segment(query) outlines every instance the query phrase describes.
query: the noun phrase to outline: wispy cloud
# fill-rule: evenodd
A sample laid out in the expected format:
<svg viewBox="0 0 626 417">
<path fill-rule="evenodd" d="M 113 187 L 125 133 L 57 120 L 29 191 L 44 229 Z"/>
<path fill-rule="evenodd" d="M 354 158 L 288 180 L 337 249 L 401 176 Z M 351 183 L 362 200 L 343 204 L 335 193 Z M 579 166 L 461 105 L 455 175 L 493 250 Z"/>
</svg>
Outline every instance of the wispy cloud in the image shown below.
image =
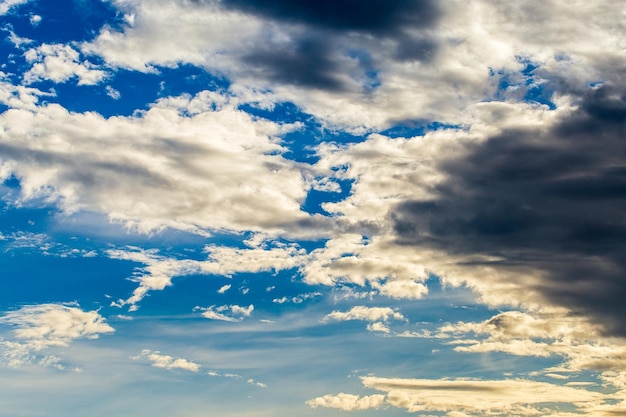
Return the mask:
<svg viewBox="0 0 626 417">
<path fill-rule="evenodd" d="M 151 362 L 153 367 L 162 368 L 169 370 L 173 370 L 178 369 L 193 372 L 198 372 L 202 366 L 196 363 L 183 358 L 175 358 L 171 356 L 162 354 L 158 351 L 152 351 L 144 348 L 141 352 L 140 357 L 145 357 Z"/>
</svg>

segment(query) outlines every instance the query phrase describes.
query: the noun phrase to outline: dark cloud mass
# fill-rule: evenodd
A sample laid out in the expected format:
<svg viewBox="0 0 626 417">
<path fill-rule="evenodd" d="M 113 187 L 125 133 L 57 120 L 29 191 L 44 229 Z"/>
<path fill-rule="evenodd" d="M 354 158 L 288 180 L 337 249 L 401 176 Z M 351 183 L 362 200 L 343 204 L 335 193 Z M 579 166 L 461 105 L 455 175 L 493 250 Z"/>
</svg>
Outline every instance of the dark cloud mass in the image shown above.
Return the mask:
<svg viewBox="0 0 626 417">
<path fill-rule="evenodd" d="M 583 314 L 589 314 L 610 332 L 626 336 L 626 254 L 626 90 L 610 84 L 589 91 L 582 97 L 579 109 L 549 130 L 534 129 L 507 131 L 480 144 L 469 146 L 465 158 L 442 162 L 439 167 L 451 178 L 437 189 L 438 198 L 427 201 L 408 201 L 396 207 L 392 214 L 398 239 L 402 244 L 424 246 L 462 255 L 490 255 L 499 257 L 501 267 L 543 271 L 547 278 L 536 288 L 549 300 Z"/>
<path fill-rule="evenodd" d="M 439 12 L 434 1 L 430 0 L 306 0 L 299 1 L 289 0 L 222 0 L 221 4 L 228 8 L 234 9 L 264 17 L 283 21 L 301 23 L 336 30 L 360 31 L 378 34 L 387 34 L 395 32 L 405 27 L 421 28 L 431 26 L 439 16 Z"/>
<path fill-rule="evenodd" d="M 268 39 L 266 45 L 245 55 L 243 59 L 259 77 L 276 82 L 330 91 L 343 91 L 360 84 L 370 68 L 362 65 L 358 68 L 346 68 L 346 58 L 365 51 L 373 46 L 379 50 L 383 50 L 388 59 L 426 61 L 436 55 L 438 43 L 424 29 L 432 28 L 439 20 L 440 11 L 433 0 L 319 0 L 315 1 L 269 0 L 262 1 L 248 0 L 220 0 L 220 5 L 227 9 L 244 13 L 285 26 L 285 24 L 296 24 L 300 26 L 296 31 L 288 30 L 290 41 L 278 43 Z M 365 35 L 354 38 L 353 34 Z M 361 85 L 363 89 L 367 90 L 367 85 Z M 380 42 L 386 42 L 382 49 Z"/>
<path fill-rule="evenodd" d="M 331 58 L 332 52 L 327 44 L 323 40 L 310 38 L 294 44 L 290 48 L 262 48 L 246 56 L 243 61 L 248 63 L 257 74 L 273 81 L 295 85 L 330 90 L 343 90 L 344 87 L 338 76 L 340 73 L 338 64 Z"/>
</svg>

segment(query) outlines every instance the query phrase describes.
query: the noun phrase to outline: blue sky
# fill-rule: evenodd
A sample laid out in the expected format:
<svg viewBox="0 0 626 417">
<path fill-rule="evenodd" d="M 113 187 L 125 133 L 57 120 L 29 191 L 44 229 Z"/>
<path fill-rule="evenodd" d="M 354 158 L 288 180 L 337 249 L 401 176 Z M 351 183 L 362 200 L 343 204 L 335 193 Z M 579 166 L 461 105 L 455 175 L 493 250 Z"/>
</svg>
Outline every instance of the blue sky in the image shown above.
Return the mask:
<svg viewBox="0 0 626 417">
<path fill-rule="evenodd" d="M 346 1 L 224 0 L 1 0 L 0 5 L 0 279 L 0 415 L 29 417 L 94 416 L 266 417 L 279 415 L 328 416 L 603 416 L 626 415 L 626 244 L 626 77 L 626 11 L 622 2 L 398 0 Z"/>
</svg>

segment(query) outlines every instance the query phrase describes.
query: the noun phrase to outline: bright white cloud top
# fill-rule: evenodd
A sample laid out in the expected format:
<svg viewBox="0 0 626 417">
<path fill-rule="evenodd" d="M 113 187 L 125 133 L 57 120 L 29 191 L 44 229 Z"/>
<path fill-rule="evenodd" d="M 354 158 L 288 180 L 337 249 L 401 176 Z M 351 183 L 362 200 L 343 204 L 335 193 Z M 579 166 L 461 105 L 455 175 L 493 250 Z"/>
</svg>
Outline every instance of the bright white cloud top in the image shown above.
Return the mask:
<svg viewBox="0 0 626 417">
<path fill-rule="evenodd" d="M 145 0 L 0 0 L 3 62 L 0 69 L 0 326 L 1 407 L 8 416 L 135 415 L 197 417 L 207 415 L 270 417 L 275 415 L 444 416 L 609 416 L 626 414 L 626 224 L 626 9 L 620 0 L 581 1 L 331 0 Z"/>
</svg>

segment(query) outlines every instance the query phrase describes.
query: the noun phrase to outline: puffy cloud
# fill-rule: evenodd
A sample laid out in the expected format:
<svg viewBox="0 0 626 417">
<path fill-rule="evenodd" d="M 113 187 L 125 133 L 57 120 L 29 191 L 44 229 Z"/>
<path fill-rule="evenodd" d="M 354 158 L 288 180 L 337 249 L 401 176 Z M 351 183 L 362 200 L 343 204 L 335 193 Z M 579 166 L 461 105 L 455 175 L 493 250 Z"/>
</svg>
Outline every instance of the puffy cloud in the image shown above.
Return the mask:
<svg viewBox="0 0 626 417">
<path fill-rule="evenodd" d="M 107 75 L 106 71 L 97 68 L 97 66 L 85 60 L 81 61 L 81 57 L 79 52 L 68 45 L 62 44 L 44 44 L 32 49 L 26 51 L 24 55 L 26 59 L 33 66 L 23 75 L 24 83 L 29 84 L 44 80 L 49 80 L 59 83 L 65 82 L 74 77 L 78 78 L 78 85 L 91 85 L 98 84 Z"/>
<path fill-rule="evenodd" d="M 204 308 L 196 306 L 193 311 L 200 311 L 203 317 L 213 320 L 236 322 L 242 321 L 245 317 L 249 317 L 254 309 L 252 304 L 246 307 L 235 305 L 212 306 Z"/>
<path fill-rule="evenodd" d="M 179 369 L 192 372 L 198 372 L 201 366 L 198 364 L 182 358 L 175 358 L 171 356 L 162 354 L 158 351 L 152 351 L 147 349 L 141 350 L 141 356 L 146 358 L 151 361 L 153 367 L 162 368 L 170 370 Z"/>
<path fill-rule="evenodd" d="M 428 293 L 428 289 L 424 284 L 413 281 L 407 281 L 390 281 L 382 283 L 373 283 L 372 287 L 378 290 L 380 294 L 391 298 L 400 299 L 420 299 Z"/>
<path fill-rule="evenodd" d="M 380 408 L 385 402 L 385 395 L 375 395 L 359 397 L 358 395 L 340 393 L 335 395 L 330 394 L 315 398 L 306 402 L 310 407 L 315 408 L 319 407 L 341 409 L 339 410 L 348 411 L 375 409 Z"/>
<path fill-rule="evenodd" d="M 334 311 L 325 316 L 322 321 L 341 321 L 356 320 L 373 322 L 378 321 L 389 321 L 390 319 L 401 320 L 406 320 L 406 318 L 400 313 L 388 307 L 376 307 L 356 306 L 345 312 L 338 311 Z"/>
<path fill-rule="evenodd" d="M 16 85 L 6 80 L 7 77 L 5 73 L 0 72 L 0 103 L 15 109 L 36 109 L 39 101 L 40 97 L 52 96 L 54 94 L 50 92 L 45 92 L 35 88 Z M 2 169 L 0 165 L 0 173 Z"/>
<path fill-rule="evenodd" d="M 113 333 L 114 330 L 97 311 L 84 311 L 74 304 L 41 304 L 23 306 L 17 310 L 7 312 L 0 317 L 0 323 L 10 325 L 13 329 L 13 336 L 15 341 L 8 340 L 0 341 L 2 356 L 7 359 L 9 366 L 17 366 L 27 363 L 38 363 L 44 365 L 51 365 L 62 367 L 59 363 L 61 359 L 52 355 L 46 355 L 45 350 L 52 347 L 66 347 L 74 340 L 83 338 L 90 339 L 96 339 L 101 334 Z"/>
<path fill-rule="evenodd" d="M 127 25 L 116 30 L 106 27 L 94 41 L 81 45 L 84 51 L 100 55 L 109 65 L 149 71 L 155 65 L 174 66 L 180 62 L 203 66 L 213 73 L 226 74 L 233 82 L 233 90 L 243 94 L 257 92 L 253 101 L 291 101 L 330 126 L 339 126 L 362 132 L 401 124 L 412 125 L 434 120 L 455 123 L 466 123 L 461 110 L 475 102 L 502 97 L 516 101 L 537 86 L 545 86 L 547 95 L 560 88 L 579 89 L 592 82 L 614 78 L 624 66 L 623 41 L 624 22 L 621 15 L 614 12 L 620 1 L 578 2 L 574 11 L 570 3 L 561 1 L 531 5 L 481 1 L 466 3 L 454 1 L 435 2 L 428 0 L 373 1 L 355 6 L 353 1 L 313 2 L 201 1 L 197 2 L 153 0 L 141 2 L 126 0 L 115 3 L 128 16 Z M 531 76 L 525 69 L 529 61 L 536 67 Z M 585 20 L 591 29 L 585 30 L 579 22 Z M 498 89 L 504 79 L 507 85 L 504 92 Z M 546 23 L 537 29 L 538 17 Z M 360 11 L 343 13 L 347 9 Z"/>
<path fill-rule="evenodd" d="M 367 325 L 367 330 L 374 332 L 379 332 L 389 334 L 390 330 L 388 326 L 387 326 L 381 322 L 374 322 L 376 323 L 371 323 Z"/>
<path fill-rule="evenodd" d="M 153 231 L 168 227 L 202 233 L 210 229 L 251 230 L 278 233 L 290 229 L 296 232 L 305 230 L 300 224 L 318 221 L 299 209 L 309 189 L 296 163 L 285 159 L 280 155 L 284 150 L 274 137 L 287 129 L 268 121 L 255 120 L 228 103 L 228 98 L 214 93 L 204 92 L 195 97 L 180 97 L 163 100 L 141 115 L 105 119 L 94 113 L 77 114 L 53 104 L 30 111 L 14 109 L 1 113 L 0 125 L 5 126 L 0 135 L 0 172 L 5 176 L 13 174 L 21 180 L 22 200 L 41 197 L 57 203 L 67 212 L 86 210 L 104 213 L 112 220 L 143 232 Z"/>
</svg>

